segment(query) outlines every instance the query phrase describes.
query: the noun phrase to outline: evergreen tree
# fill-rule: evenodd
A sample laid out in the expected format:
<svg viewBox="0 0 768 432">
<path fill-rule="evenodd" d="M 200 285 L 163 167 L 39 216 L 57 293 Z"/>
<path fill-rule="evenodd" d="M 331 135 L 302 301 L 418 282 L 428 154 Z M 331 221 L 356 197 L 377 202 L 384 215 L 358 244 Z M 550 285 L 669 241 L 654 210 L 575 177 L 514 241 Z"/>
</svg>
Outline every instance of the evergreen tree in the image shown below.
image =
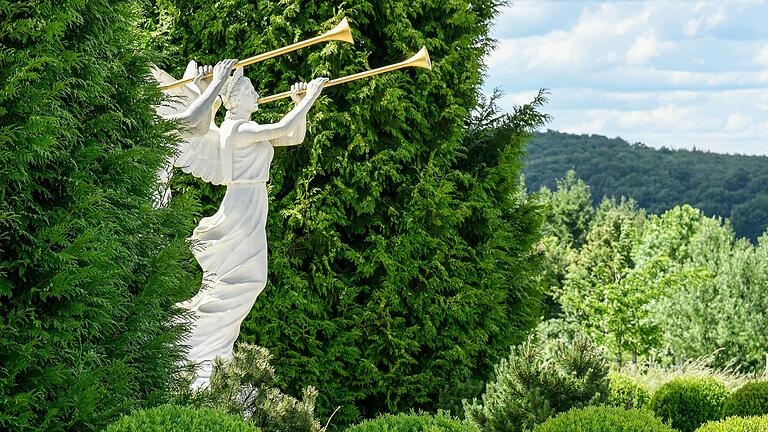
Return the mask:
<svg viewBox="0 0 768 432">
<path fill-rule="evenodd" d="M 143 78 L 148 72 L 148 58 L 135 47 L 136 33 L 132 2 L 124 1 L 0 1 L 0 177 L 0 426 L 1 430 L 97 430 L 130 410 L 162 403 L 181 352 L 176 344 L 184 328 L 170 324 L 174 318 L 172 305 L 190 294 L 189 276 L 178 260 L 188 254 L 184 238 L 190 229 L 190 212 L 179 201 L 172 208 L 156 211 L 151 207 L 156 171 L 173 147 L 169 124 L 158 122 L 152 106 L 159 101 L 160 92 Z"/>
<path fill-rule="evenodd" d="M 484 432 L 516 432 L 529 431 L 535 426 L 560 413 L 576 408 L 604 403 L 609 393 L 608 366 L 603 351 L 579 335 L 572 341 L 559 343 L 551 356 L 542 349 L 540 341 L 532 335 L 524 343 L 511 348 L 511 353 L 496 365 L 493 379 L 489 381 L 482 397 L 464 402 L 466 418 Z"/>
<path fill-rule="evenodd" d="M 540 192 L 549 207 L 547 222 L 545 226 L 545 234 L 559 238 L 563 242 L 569 244 L 574 247 L 579 248 L 583 245 L 591 222 L 594 215 L 591 192 L 589 186 L 582 180 L 578 178 L 573 170 L 569 170 L 564 178 L 555 180 L 557 187 L 554 192 L 543 186 Z"/>
<path fill-rule="evenodd" d="M 540 292 L 534 277 L 539 265 L 531 249 L 539 234 L 539 206 L 526 200 L 518 183 L 522 145 L 531 129 L 546 119 L 538 113 L 543 97 L 519 109 L 513 117 L 477 117 L 500 127 L 464 127 L 474 105 L 483 70 L 482 59 L 493 43 L 486 35 L 499 2 L 493 0 L 469 1 L 405 0 L 334 3 L 313 0 L 259 1 L 233 0 L 212 5 L 186 0 L 159 0 L 146 11 L 156 46 L 175 59 L 164 68 L 178 73 L 188 58 L 210 63 L 225 57 L 245 57 L 317 35 L 347 16 L 355 32 L 356 46 L 332 43 L 295 52 L 248 68 L 246 72 L 262 94 L 284 91 L 295 81 L 320 76 L 337 77 L 402 60 L 426 44 L 434 62 L 434 70 L 396 72 L 330 89 L 319 99 L 309 119 L 309 130 L 303 146 L 277 150 L 272 167 L 268 232 L 270 248 L 269 285 L 242 326 L 241 339 L 267 347 L 274 355 L 276 372 L 294 394 L 307 385 L 318 387 L 321 416 L 341 405 L 333 421 L 342 424 L 381 413 L 433 407 L 439 392 L 490 375 L 493 363 L 514 343 L 520 342 L 537 317 Z M 266 105 L 256 121 L 274 121 L 289 108 L 285 103 Z M 215 204 L 217 191 L 203 198 Z M 194 188 L 194 182 L 183 180 L 183 188 Z"/>
<path fill-rule="evenodd" d="M 543 229 L 544 236 L 540 243 L 540 248 L 544 251 L 545 263 L 542 280 L 547 296 L 545 302 L 546 306 L 545 319 L 556 318 L 562 314 L 560 304 L 553 298 L 562 288 L 568 273 L 568 268 L 574 260 L 579 249 L 583 244 L 594 214 L 590 189 L 583 180 L 576 178 L 575 171 L 567 171 L 566 177 L 556 180 L 556 188 L 553 192 L 546 187 L 542 187 L 539 192 L 542 203 L 547 206 L 547 216 Z"/>
</svg>

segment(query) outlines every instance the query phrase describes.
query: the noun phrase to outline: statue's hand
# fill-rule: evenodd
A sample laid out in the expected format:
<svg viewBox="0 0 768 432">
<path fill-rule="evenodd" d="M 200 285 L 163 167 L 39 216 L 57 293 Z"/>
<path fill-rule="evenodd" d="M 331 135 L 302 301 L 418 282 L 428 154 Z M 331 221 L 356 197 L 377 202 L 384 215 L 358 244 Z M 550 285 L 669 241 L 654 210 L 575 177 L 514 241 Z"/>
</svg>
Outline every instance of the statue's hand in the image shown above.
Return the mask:
<svg viewBox="0 0 768 432">
<path fill-rule="evenodd" d="M 316 78 L 309 82 L 307 86 L 306 96 L 312 98 L 314 101 L 321 94 L 323 86 L 329 79 L 321 76 L 320 78 Z"/>
<path fill-rule="evenodd" d="M 205 91 L 210 84 L 212 80 L 213 76 L 205 77 L 208 75 L 212 74 L 213 67 L 209 65 L 205 65 L 203 66 L 199 66 L 198 69 L 197 74 L 194 79 L 194 83 L 197 87 L 201 95 Z"/>
<path fill-rule="evenodd" d="M 237 61 L 236 59 L 227 59 L 218 62 L 213 68 L 213 82 L 216 82 L 218 84 L 225 82 L 229 77 L 232 70 Z"/>
<path fill-rule="evenodd" d="M 305 93 L 303 94 L 300 92 L 306 92 L 307 88 L 307 82 L 297 82 L 291 86 L 291 94 L 290 96 L 293 102 L 296 104 L 300 103 L 306 95 Z"/>
</svg>

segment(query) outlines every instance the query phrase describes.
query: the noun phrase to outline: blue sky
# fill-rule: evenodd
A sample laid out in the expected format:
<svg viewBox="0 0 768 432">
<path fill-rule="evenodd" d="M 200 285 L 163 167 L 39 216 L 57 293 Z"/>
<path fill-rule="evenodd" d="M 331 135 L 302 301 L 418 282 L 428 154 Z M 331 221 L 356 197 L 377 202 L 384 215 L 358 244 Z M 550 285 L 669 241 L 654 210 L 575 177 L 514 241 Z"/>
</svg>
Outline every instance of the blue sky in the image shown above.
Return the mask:
<svg viewBox="0 0 768 432">
<path fill-rule="evenodd" d="M 554 117 L 547 128 L 576 133 L 594 133 L 611 137 L 620 136 L 631 142 L 642 142 L 653 147 L 696 148 L 715 152 L 768 155 L 768 0 L 656 1 L 513 0 L 500 14 L 492 33 L 499 44 L 487 59 L 488 68 L 485 88 L 488 92 L 497 87 L 504 91 L 503 108 L 507 109 L 530 100 L 540 88 L 548 88 L 552 94 L 545 110 Z"/>
</svg>

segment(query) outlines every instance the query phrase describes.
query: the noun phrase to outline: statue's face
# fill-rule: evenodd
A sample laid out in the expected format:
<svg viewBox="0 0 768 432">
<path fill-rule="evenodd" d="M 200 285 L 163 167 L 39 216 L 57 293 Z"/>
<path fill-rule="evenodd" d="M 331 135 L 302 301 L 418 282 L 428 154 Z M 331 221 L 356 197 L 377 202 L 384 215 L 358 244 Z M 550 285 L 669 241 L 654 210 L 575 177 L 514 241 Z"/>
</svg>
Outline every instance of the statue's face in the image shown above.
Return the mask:
<svg viewBox="0 0 768 432">
<path fill-rule="evenodd" d="M 250 80 L 251 79 L 247 79 L 245 84 L 241 88 L 241 93 L 239 96 L 239 103 L 238 112 L 246 112 L 250 113 L 256 111 L 258 108 L 258 103 L 257 103 L 259 96 L 255 90 Z"/>
</svg>

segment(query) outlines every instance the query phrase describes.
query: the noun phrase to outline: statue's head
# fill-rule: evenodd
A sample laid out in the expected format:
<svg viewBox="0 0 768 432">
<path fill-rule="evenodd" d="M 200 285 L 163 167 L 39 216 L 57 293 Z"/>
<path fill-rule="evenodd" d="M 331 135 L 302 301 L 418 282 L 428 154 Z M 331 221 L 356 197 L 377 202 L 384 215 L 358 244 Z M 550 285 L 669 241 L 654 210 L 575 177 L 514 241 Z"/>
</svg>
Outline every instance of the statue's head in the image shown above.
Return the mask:
<svg viewBox="0 0 768 432">
<path fill-rule="evenodd" d="M 249 78 L 243 75 L 243 67 L 236 68 L 232 76 L 224 87 L 220 93 L 224 107 L 230 112 L 241 114 L 250 114 L 258 109 L 258 102 L 259 95 L 255 90 Z"/>
</svg>

